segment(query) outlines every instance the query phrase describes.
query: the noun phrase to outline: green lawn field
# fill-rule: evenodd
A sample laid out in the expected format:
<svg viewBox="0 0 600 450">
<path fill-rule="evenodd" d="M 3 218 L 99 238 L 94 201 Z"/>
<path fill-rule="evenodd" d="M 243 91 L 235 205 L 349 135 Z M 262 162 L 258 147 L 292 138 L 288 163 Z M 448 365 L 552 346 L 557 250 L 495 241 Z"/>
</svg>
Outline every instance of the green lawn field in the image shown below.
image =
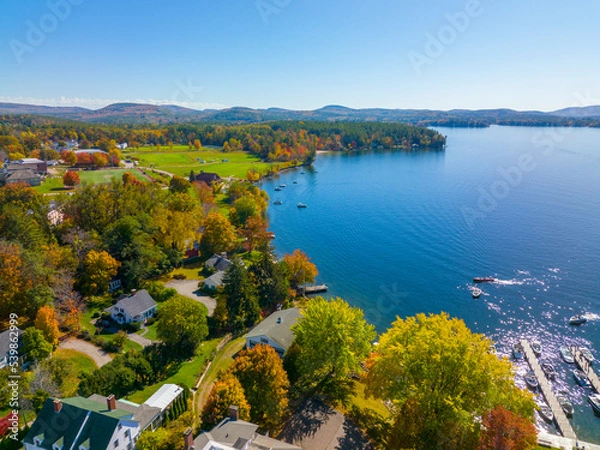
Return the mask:
<svg viewBox="0 0 600 450">
<path fill-rule="evenodd" d="M 133 174 L 137 179 L 144 182 L 149 181 L 138 170 L 122 169 L 103 169 L 99 170 L 80 171 L 78 172 L 80 177 L 81 182 L 87 182 L 93 184 L 106 183 L 110 182 L 114 177 L 120 180 L 125 172 L 129 172 Z"/>
<path fill-rule="evenodd" d="M 202 171 L 218 173 L 222 178 L 232 176 L 245 180 L 247 172 L 251 167 L 261 171 L 269 167 L 269 163 L 264 163 L 257 157 L 245 152 L 235 152 L 225 153 L 214 147 L 191 151 L 187 146 L 173 146 L 172 149 L 163 145 L 159 151 L 156 147 L 145 147 L 126 153 L 126 157 L 138 159 L 141 167 L 151 167 L 187 178 L 192 170 L 196 173 Z"/>
</svg>

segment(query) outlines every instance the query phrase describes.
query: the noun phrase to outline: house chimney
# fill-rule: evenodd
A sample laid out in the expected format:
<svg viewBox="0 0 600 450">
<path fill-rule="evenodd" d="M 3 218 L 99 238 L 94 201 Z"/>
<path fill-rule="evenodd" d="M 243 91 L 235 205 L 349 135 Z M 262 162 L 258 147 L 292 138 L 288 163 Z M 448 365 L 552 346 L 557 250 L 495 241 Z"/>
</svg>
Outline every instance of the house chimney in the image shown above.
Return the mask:
<svg viewBox="0 0 600 450">
<path fill-rule="evenodd" d="M 282 319 L 280 316 L 277 320 L 277 324 L 281 324 L 282 323 Z"/>
<path fill-rule="evenodd" d="M 59 399 L 55 399 L 53 403 L 54 405 L 54 409 L 55 413 L 59 413 L 61 411 L 62 407 L 62 401 Z"/>
<path fill-rule="evenodd" d="M 229 408 L 229 415 L 230 421 L 238 421 L 239 419 L 239 408 L 238 406 L 230 405 Z"/>
<path fill-rule="evenodd" d="M 194 441 L 192 432 L 192 428 L 189 428 L 185 430 L 184 435 L 184 444 L 185 442 L 184 449 L 187 450 L 193 450 L 194 448 Z"/>
<path fill-rule="evenodd" d="M 137 290 L 135 289 L 131 289 L 131 296 L 134 296 L 136 294 Z"/>
<path fill-rule="evenodd" d="M 109 411 L 114 411 L 116 408 L 116 399 L 113 393 L 107 397 L 107 404 Z"/>
<path fill-rule="evenodd" d="M 221 256 L 223 259 L 227 259 L 227 252 L 223 252 L 222 251 Z"/>
</svg>

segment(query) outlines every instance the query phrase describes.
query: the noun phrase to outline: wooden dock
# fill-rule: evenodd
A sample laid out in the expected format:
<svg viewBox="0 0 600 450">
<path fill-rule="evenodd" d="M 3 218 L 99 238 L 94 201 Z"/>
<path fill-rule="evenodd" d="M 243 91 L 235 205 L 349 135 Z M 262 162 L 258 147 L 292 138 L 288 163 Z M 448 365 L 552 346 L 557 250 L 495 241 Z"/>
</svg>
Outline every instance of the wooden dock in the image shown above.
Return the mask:
<svg viewBox="0 0 600 450">
<path fill-rule="evenodd" d="M 543 371 L 527 339 L 520 342 L 524 349 L 525 357 L 536 377 L 539 383 L 539 387 L 541 392 L 552 411 L 554 415 L 554 420 L 561 434 L 566 438 L 576 440 L 577 438 L 575 433 L 569 421 L 557 400 Z"/>
<path fill-rule="evenodd" d="M 320 293 L 327 292 L 328 288 L 324 283 L 320 285 L 299 286 L 297 290 L 299 294 L 310 295 Z"/>
<path fill-rule="evenodd" d="M 584 357 L 580 351 L 578 347 L 571 347 L 570 349 L 574 356 L 575 361 L 580 370 L 582 370 L 587 376 L 593 388 L 596 392 L 600 393 L 600 379 L 593 369 L 592 365 Z"/>
</svg>

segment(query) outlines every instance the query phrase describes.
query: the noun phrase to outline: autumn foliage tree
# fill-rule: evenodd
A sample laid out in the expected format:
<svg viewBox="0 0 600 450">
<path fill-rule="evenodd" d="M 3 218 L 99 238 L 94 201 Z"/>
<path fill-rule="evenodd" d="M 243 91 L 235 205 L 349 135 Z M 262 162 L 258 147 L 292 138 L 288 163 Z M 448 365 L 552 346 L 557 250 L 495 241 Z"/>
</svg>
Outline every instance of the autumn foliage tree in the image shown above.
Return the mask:
<svg viewBox="0 0 600 450">
<path fill-rule="evenodd" d="M 45 340 L 55 347 L 58 343 L 59 331 L 58 322 L 54 308 L 50 306 L 43 306 L 38 311 L 35 321 L 35 327 L 42 332 Z"/>
<path fill-rule="evenodd" d="M 60 152 L 60 157 L 66 165 L 73 166 L 77 163 L 77 157 L 75 153 L 71 150 L 64 150 Z"/>
<path fill-rule="evenodd" d="M 250 421 L 250 406 L 247 400 L 243 389 L 238 379 L 234 376 L 230 374 L 224 374 L 213 386 L 204 406 L 201 417 L 202 425 L 203 429 L 207 430 L 212 428 L 220 422 L 227 415 L 229 406 L 233 405 L 239 408 L 240 419 Z"/>
<path fill-rule="evenodd" d="M 67 171 L 63 176 L 63 182 L 64 186 L 68 187 L 72 187 L 77 185 L 80 184 L 80 178 L 79 174 L 75 171 Z"/>
<path fill-rule="evenodd" d="M 310 258 L 305 253 L 298 249 L 291 254 L 285 254 L 282 261 L 288 266 L 290 286 L 293 288 L 297 288 L 303 284 L 314 282 L 318 272 L 316 265 L 310 261 Z"/>
<path fill-rule="evenodd" d="M 282 360 L 271 346 L 260 344 L 251 349 L 242 350 L 228 371 L 237 378 L 243 388 L 247 400 L 250 405 L 250 415 L 252 422 L 271 430 L 275 429 L 280 424 L 288 404 L 287 396 L 289 385 L 289 381 L 283 366 Z"/>
<path fill-rule="evenodd" d="M 271 235 L 268 231 L 268 226 L 265 220 L 259 216 L 252 216 L 247 219 L 244 227 L 240 230 L 240 234 L 245 238 L 244 245 L 247 251 L 252 251 L 256 249 L 265 250 L 270 242 Z"/>
<path fill-rule="evenodd" d="M 531 421 L 523 418 L 501 406 L 497 406 L 484 417 L 480 442 L 476 450 L 528 450 L 536 448 L 537 442 L 537 435 L 535 427 Z"/>
<path fill-rule="evenodd" d="M 112 277 L 116 275 L 121 263 L 115 259 L 105 251 L 90 250 L 85 257 L 83 262 L 82 281 L 82 292 L 89 295 L 95 295 L 102 294 L 107 292 L 109 283 Z"/>
<path fill-rule="evenodd" d="M 107 166 L 108 162 L 108 156 L 103 153 L 97 152 L 92 155 L 92 162 L 94 166 L 101 168 Z"/>
<path fill-rule="evenodd" d="M 27 275 L 21 256 L 21 250 L 18 245 L 0 241 L 0 311 L 2 314 L 0 320 L 5 320 L 11 312 L 22 316 L 26 316 L 28 312 L 29 306 L 27 299 L 27 291 L 32 288 L 32 282 Z"/>
<path fill-rule="evenodd" d="M 201 246 L 204 252 L 207 254 L 226 252 L 230 250 L 235 246 L 236 238 L 235 228 L 231 224 L 228 219 L 216 211 L 211 211 L 206 217 L 204 221 L 204 232 L 201 239 Z"/>
</svg>

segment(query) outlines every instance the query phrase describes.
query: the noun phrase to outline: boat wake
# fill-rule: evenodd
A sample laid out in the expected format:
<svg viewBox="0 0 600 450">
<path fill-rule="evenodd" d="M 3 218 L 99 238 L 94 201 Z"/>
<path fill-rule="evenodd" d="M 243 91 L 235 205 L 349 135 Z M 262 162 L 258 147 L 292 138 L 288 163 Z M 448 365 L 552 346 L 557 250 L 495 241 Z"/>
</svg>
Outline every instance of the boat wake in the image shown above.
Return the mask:
<svg viewBox="0 0 600 450">
<path fill-rule="evenodd" d="M 586 313 L 582 315 L 582 316 L 589 321 L 596 321 L 600 320 L 600 314 L 592 313 Z"/>
</svg>

